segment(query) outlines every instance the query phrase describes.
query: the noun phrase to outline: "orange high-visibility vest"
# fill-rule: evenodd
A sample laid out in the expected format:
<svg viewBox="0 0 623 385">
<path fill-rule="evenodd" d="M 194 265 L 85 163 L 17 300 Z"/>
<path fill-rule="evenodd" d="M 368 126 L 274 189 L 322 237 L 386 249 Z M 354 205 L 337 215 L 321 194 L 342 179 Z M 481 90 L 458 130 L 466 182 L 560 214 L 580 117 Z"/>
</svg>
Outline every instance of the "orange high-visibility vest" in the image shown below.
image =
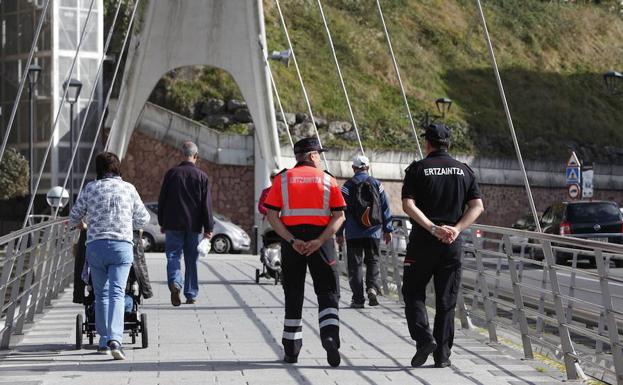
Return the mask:
<svg viewBox="0 0 623 385">
<path fill-rule="evenodd" d="M 266 207 L 280 211 L 280 217 L 285 226 L 291 226 L 304 224 L 320 226 L 325 226 L 329 223 L 332 211 L 344 210 L 346 204 L 336 180 L 331 175 L 311 166 L 302 165 L 283 172 L 275 177 L 269 194 L 264 203 Z"/>
</svg>

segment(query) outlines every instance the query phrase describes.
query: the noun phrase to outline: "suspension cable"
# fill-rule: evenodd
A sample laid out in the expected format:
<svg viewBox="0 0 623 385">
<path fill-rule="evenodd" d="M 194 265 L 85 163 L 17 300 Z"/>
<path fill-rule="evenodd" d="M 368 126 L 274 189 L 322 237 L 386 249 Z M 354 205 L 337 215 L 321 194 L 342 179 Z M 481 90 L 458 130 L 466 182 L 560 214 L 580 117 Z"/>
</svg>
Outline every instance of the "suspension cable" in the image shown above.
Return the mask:
<svg viewBox="0 0 623 385">
<path fill-rule="evenodd" d="M 280 4 L 280 0 L 275 0 L 275 1 L 288 44 L 290 50 L 297 74 L 302 90 L 303 94 L 313 127 L 320 145 L 322 148 L 322 143 L 316 124 L 307 92 L 300 70 L 289 34 L 288 30 L 282 10 Z M 321 153 L 326 169 L 329 170 L 328 163 L 326 159 L 325 152 Z"/>
<path fill-rule="evenodd" d="M 325 14 L 323 8 L 321 0 L 317 0 L 318 5 L 320 12 L 327 36 L 328 42 L 331 49 L 332 54 L 336 68 L 340 81 L 341 86 L 344 93 L 345 98 L 351 118 L 356 134 L 361 153 L 364 157 L 365 155 L 360 135 L 354 114 L 347 89 L 346 88 L 344 80 L 339 63 L 336 53 L 332 37 Z"/>
<path fill-rule="evenodd" d="M 394 69 L 399 83 L 404 105 L 407 112 L 408 117 L 410 125 L 412 129 L 416 142 L 420 158 L 421 160 L 423 157 L 423 155 L 413 118 L 409 104 L 406 94 L 404 85 L 401 77 L 400 72 L 394 52 L 391 40 L 384 17 L 383 11 L 380 4 L 380 0 L 376 0 L 377 7 L 382 24 L 387 43 L 389 52 L 391 57 Z"/>
<path fill-rule="evenodd" d="M 116 24 L 123 0 L 118 0 L 118 2 L 113 20 L 110 27 L 103 51 L 102 57 L 99 64 L 95 77 L 85 112 L 84 113 L 84 118 L 80 127 L 76 141 L 76 145 L 72 152 L 69 166 L 62 186 L 63 190 L 66 188 L 71 171 L 73 167 L 79 147 L 82 136 L 88 117 L 97 88 L 96 86 L 102 74 L 103 66 L 115 29 Z M 54 212 L 53 218 L 56 218 L 60 209 L 60 204 Z M 75 184 L 72 178 L 72 191 Z M 101 111 L 102 115 L 105 111 Z M 73 200 L 73 197 L 69 198 Z"/>
<path fill-rule="evenodd" d="M 288 123 L 283 109 L 282 104 L 276 84 L 273 75 L 272 70 L 269 63 L 266 59 L 266 63 L 273 90 L 275 94 L 279 109 L 283 120 L 286 126 L 286 130 L 289 141 L 293 150 L 294 147 L 293 142 Z M 278 135 L 278 130 L 277 133 Z"/>
<path fill-rule="evenodd" d="M 129 37 L 132 31 L 133 25 L 140 0 L 136 0 L 124 39 L 121 50 L 118 56 L 116 66 L 103 108 L 103 111 L 106 111 L 110 102 L 111 97 L 122 60 L 121 60 L 127 48 Z M 102 113 L 92 145 L 80 185 L 77 192 L 80 193 L 84 185 L 86 178 L 94 152 L 96 143 L 102 128 L 106 114 Z M 110 132 L 109 131 L 108 139 L 111 137 Z"/>
<path fill-rule="evenodd" d="M 0 164 L 2 161 L 3 157 L 9 137 L 16 115 L 19 104 L 26 80 L 28 79 L 28 74 L 34 55 L 45 19 L 50 0 L 46 0 L 44 7 L 43 7 L 35 33 L 27 61 L 23 71 L 22 78 L 20 82 L 7 127 L 0 149 Z M 29 163 L 34 160 L 29 159 Z M 33 178 L 31 174 L 29 178 Z M 34 2 L 32 7 L 35 7 Z"/>
<path fill-rule="evenodd" d="M 68 86 L 64 88 L 59 108 L 53 123 L 50 138 L 42 162 L 38 177 L 33 189 L 33 193 L 31 197 L 25 218 L 22 227 L 25 228 L 28 222 L 28 218 L 32 210 L 36 193 L 38 189 L 49 154 L 57 131 L 59 118 L 62 112 L 66 97 L 70 87 Z M 74 57 L 66 78 L 66 82 L 70 81 L 86 33 L 88 24 L 92 15 L 94 0 L 91 0 L 88 12 L 83 26 Z"/>
<path fill-rule="evenodd" d="M 521 152 L 516 135 L 514 126 L 504 89 L 495 55 L 492 44 L 485 17 L 480 0 L 477 0 L 478 9 L 485 37 L 492 62 L 494 72 L 500 95 L 503 105 L 518 161 L 523 177 L 524 183 L 537 231 L 542 232 L 532 193 L 531 190 Z"/>
</svg>

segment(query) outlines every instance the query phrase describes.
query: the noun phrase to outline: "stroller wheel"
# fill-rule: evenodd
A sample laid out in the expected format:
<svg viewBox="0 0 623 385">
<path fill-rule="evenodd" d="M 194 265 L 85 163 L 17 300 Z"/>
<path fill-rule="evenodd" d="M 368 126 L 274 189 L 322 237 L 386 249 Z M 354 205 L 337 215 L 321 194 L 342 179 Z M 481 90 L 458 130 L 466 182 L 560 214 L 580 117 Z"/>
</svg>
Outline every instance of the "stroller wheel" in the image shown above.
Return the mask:
<svg viewBox="0 0 623 385">
<path fill-rule="evenodd" d="M 256 284 L 259 284 L 260 275 L 260 271 L 261 270 L 257 269 L 255 271 L 255 280 Z"/>
<path fill-rule="evenodd" d="M 140 317 L 141 323 L 140 321 L 141 327 L 141 336 L 142 348 L 145 348 L 144 349 L 148 347 L 148 332 L 147 319 L 147 315 L 143 312 Z"/>
<path fill-rule="evenodd" d="M 132 342 L 130 343 L 135 344 L 136 342 L 136 335 L 134 331 L 131 331 L 131 340 Z"/>
<path fill-rule="evenodd" d="M 76 349 L 79 350 L 82 348 L 83 335 L 82 331 L 83 323 L 83 318 L 81 314 L 76 315 L 76 341 L 75 339 L 76 345 Z"/>
<path fill-rule="evenodd" d="M 94 341 L 94 333 L 88 333 L 88 338 L 90 346 L 91 345 L 93 345 Z"/>
<path fill-rule="evenodd" d="M 280 274 L 279 272 L 275 272 L 275 285 L 278 285 L 280 280 Z"/>
</svg>

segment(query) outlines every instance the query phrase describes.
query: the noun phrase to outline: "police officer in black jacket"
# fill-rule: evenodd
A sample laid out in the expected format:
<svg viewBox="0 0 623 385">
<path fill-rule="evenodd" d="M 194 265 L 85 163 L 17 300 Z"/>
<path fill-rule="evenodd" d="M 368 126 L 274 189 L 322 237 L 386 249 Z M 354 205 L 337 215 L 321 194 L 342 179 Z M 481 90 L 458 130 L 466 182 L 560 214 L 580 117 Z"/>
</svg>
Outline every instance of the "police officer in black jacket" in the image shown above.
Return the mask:
<svg viewBox="0 0 623 385">
<path fill-rule="evenodd" d="M 461 275 L 461 245 L 460 233 L 474 222 L 484 210 L 480 192 L 474 173 L 467 165 L 452 158 L 447 151 L 450 144 L 450 131 L 445 125 L 432 124 L 425 128 L 426 158 L 414 162 L 407 168 L 402 191 L 403 210 L 409 215 L 414 226 L 410 236 L 404 263 L 403 290 L 406 317 L 411 338 L 416 341 L 417 350 L 411 362 L 412 367 L 419 367 L 425 363 L 429 354 L 433 353 L 436 368 L 450 366 L 449 358 L 454 336 L 454 318 L 456 301 Z M 436 310 L 433 332 L 430 328 L 425 304 L 427 283 L 433 278 L 436 298 Z"/>
</svg>

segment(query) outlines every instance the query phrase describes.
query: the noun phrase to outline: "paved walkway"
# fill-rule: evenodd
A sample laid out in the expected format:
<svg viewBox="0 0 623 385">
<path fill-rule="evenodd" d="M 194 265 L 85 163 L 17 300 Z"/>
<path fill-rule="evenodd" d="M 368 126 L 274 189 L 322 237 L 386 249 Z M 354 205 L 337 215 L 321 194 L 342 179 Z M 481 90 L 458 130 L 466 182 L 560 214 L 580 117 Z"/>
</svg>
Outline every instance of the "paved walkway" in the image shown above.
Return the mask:
<svg viewBox="0 0 623 385">
<path fill-rule="evenodd" d="M 196 305 L 170 306 L 165 277 L 165 263 L 163 254 L 149 254 L 148 260 L 155 296 L 146 302 L 143 311 L 148 315 L 149 347 L 141 350 L 139 337 L 136 347 L 126 343 L 127 361 L 119 362 L 98 354 L 89 346 L 79 351 L 74 348 L 75 316 L 83 309 L 72 302 L 69 290 L 58 299 L 10 351 L 0 352 L 0 385 L 69 384 L 83 385 L 114 384 L 166 385 L 187 384 L 247 384 L 251 385 L 314 384 L 493 384 L 497 385 L 508 384 L 562 384 L 559 373 L 549 370 L 544 371 L 486 344 L 475 335 L 458 330 L 450 368 L 436 369 L 432 367 L 432 356 L 425 367 L 413 369 L 408 366 L 415 349 L 409 337 L 401 305 L 389 300 L 382 301 L 381 307 L 356 310 L 346 308 L 351 297 L 346 280 L 342 280 L 341 327 L 343 360 L 340 368 L 329 368 L 318 337 L 317 311 L 311 281 L 308 281 L 303 317 L 304 345 L 297 365 L 282 364 L 281 338 L 283 313 L 283 296 L 281 287 L 266 279 L 257 286 L 254 281 L 254 270 L 260 264 L 255 256 L 213 256 L 200 262 L 201 291 Z"/>
</svg>

